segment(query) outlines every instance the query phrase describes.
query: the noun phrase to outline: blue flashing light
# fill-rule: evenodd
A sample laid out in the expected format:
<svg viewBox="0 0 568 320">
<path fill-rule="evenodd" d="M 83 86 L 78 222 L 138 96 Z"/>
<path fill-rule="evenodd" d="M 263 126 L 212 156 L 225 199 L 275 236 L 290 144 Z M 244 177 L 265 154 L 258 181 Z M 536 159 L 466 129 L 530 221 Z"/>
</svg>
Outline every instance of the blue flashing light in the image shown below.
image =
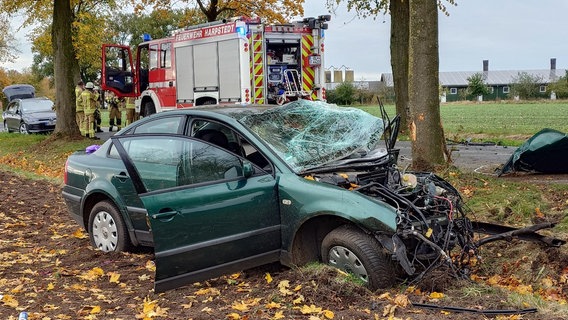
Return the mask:
<svg viewBox="0 0 568 320">
<path fill-rule="evenodd" d="M 143 36 L 143 41 L 148 41 L 152 40 L 152 38 L 148 33 L 144 33 Z"/>
<path fill-rule="evenodd" d="M 236 27 L 236 30 L 237 34 L 241 35 L 242 36 L 246 36 L 246 28 L 243 26 L 238 26 L 240 27 Z"/>
</svg>

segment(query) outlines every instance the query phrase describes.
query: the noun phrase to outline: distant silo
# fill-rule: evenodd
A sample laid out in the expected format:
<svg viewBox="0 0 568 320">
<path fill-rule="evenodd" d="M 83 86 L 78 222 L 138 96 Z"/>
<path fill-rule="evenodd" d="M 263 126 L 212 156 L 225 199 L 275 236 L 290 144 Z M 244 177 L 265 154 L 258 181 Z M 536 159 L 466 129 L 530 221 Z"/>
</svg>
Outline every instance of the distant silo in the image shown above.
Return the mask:
<svg viewBox="0 0 568 320">
<path fill-rule="evenodd" d="M 348 82 L 354 82 L 354 71 L 352 70 L 346 70 L 345 73 L 345 81 Z"/>
<path fill-rule="evenodd" d="M 338 83 L 342 83 L 343 81 L 343 74 L 342 70 L 334 70 L 333 75 L 334 77 L 333 82 Z"/>
</svg>

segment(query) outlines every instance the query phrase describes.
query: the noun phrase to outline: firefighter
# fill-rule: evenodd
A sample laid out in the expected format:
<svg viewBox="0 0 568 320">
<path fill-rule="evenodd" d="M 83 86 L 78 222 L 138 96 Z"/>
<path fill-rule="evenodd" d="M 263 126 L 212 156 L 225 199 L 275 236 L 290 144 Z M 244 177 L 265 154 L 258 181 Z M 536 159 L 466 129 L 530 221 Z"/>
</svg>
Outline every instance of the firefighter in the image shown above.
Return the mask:
<svg viewBox="0 0 568 320">
<path fill-rule="evenodd" d="M 83 107 L 81 95 L 85 88 L 84 82 L 81 79 L 77 84 L 76 89 L 75 87 L 76 105 L 76 121 L 79 128 L 82 136 L 85 136 L 86 132 L 85 133 L 84 120 L 85 119 L 84 112 L 84 107 Z"/>
<path fill-rule="evenodd" d="M 94 115 L 95 123 L 95 131 L 98 133 L 104 132 L 103 131 L 100 126 L 102 122 L 101 111 L 101 105 L 102 97 L 100 93 L 100 89 L 98 86 L 94 86 L 94 91 L 96 103 L 96 107 Z"/>
<path fill-rule="evenodd" d="M 97 103 L 96 96 L 94 90 L 94 84 L 91 82 L 87 82 L 85 86 L 85 90 L 81 94 L 82 106 L 83 104 L 85 118 L 84 120 L 86 132 L 85 131 L 85 136 L 91 139 L 100 139 L 95 136 L 95 120 L 94 115 L 97 107 Z"/>
<path fill-rule="evenodd" d="M 115 119 L 116 121 L 117 131 L 120 131 L 121 127 L 121 120 L 122 116 L 121 113 L 121 108 L 119 99 L 111 92 L 109 91 L 108 93 L 109 97 L 108 101 L 109 105 L 109 132 L 113 132 L 113 127 L 115 124 Z"/>
<path fill-rule="evenodd" d="M 125 100 L 126 116 L 127 120 L 127 124 L 130 124 L 136 120 L 135 113 L 135 107 L 134 98 L 132 97 L 126 97 Z"/>
</svg>

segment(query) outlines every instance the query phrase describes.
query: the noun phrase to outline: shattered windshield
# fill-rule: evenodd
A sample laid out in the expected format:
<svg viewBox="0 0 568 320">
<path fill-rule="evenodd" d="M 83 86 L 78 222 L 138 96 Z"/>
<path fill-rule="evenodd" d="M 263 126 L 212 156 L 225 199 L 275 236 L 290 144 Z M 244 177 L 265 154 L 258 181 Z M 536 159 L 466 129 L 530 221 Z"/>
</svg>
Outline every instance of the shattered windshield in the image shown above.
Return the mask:
<svg viewBox="0 0 568 320">
<path fill-rule="evenodd" d="M 268 144 L 297 172 L 318 167 L 349 156 L 356 152 L 367 152 L 374 150 L 381 138 L 383 131 L 383 120 L 356 108 L 341 107 L 324 103 L 304 100 L 298 100 L 278 108 L 270 109 L 260 114 L 248 114 L 239 120 L 247 126 Z"/>
</svg>

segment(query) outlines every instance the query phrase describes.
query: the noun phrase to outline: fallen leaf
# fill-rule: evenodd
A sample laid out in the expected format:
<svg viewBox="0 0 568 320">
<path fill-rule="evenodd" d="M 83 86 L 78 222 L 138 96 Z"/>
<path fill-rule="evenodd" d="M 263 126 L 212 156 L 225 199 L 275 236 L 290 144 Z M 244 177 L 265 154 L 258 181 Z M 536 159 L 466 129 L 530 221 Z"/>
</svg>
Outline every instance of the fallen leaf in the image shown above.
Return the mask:
<svg viewBox="0 0 568 320">
<path fill-rule="evenodd" d="M 303 314 L 311 314 L 315 313 L 318 314 L 322 312 L 322 308 L 314 306 L 313 304 L 309 306 L 305 305 L 303 305 L 301 309 L 300 307 L 300 312 Z"/>
<path fill-rule="evenodd" d="M 444 297 L 444 294 L 442 293 L 437 292 L 433 292 L 428 296 L 432 299 L 440 299 Z"/>
<path fill-rule="evenodd" d="M 119 281 L 118 281 L 121 275 L 115 272 L 110 272 L 107 274 L 111 276 L 110 277 L 109 282 L 112 283 L 119 283 Z"/>
<path fill-rule="evenodd" d="M 265 278 L 267 282 L 267 283 L 271 283 L 273 280 L 270 274 L 271 273 L 267 273 L 265 274 Z"/>
</svg>

